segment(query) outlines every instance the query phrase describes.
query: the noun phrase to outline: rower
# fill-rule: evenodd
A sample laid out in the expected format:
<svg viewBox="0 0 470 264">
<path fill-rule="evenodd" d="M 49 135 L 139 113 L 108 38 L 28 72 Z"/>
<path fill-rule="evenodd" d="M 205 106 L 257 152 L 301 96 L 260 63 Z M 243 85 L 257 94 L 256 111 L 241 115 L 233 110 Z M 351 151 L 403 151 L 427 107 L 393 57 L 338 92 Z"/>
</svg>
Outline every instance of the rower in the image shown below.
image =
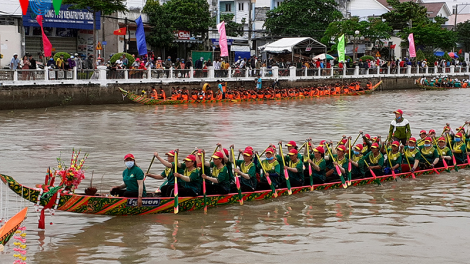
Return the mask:
<svg viewBox="0 0 470 264">
<path fill-rule="evenodd" d="M 433 129 L 429 130 L 429 134 L 428 132 L 429 137 L 431 137 L 432 141 L 432 143 L 436 148 L 438 144 L 436 136 L 436 131 Z"/>
<path fill-rule="evenodd" d="M 202 178 L 208 180 L 210 184 L 206 184 L 206 190 L 208 195 L 215 194 L 228 194 L 230 190 L 230 177 L 227 166 L 225 164 L 225 159 L 228 159 L 223 151 L 218 151 L 212 155 L 213 161 L 211 162 L 206 161 L 205 165 L 211 167 L 211 175 L 202 174 Z"/>
<path fill-rule="evenodd" d="M 387 150 L 387 159 L 384 164 L 385 166 L 384 170 L 384 174 L 387 175 L 392 174 L 392 170 L 396 173 L 400 173 L 401 171 L 402 157 L 401 152 L 399 152 L 399 150 L 400 142 L 396 141 L 395 140 Z"/>
<path fill-rule="evenodd" d="M 371 140 L 371 136 L 368 134 L 366 134 L 362 136 L 363 142 L 363 147 L 361 151 L 361 153 L 365 156 L 370 152 L 370 148 L 372 144 Z M 362 131 L 359 132 L 362 134 Z"/>
<path fill-rule="evenodd" d="M 326 171 L 326 162 L 324 158 L 324 148 L 320 146 L 317 147 L 313 149 L 314 156 L 313 160 L 309 158 L 308 161 L 311 165 L 313 170 L 312 169 L 313 183 L 316 184 L 322 184 L 324 183 L 326 179 L 325 175 Z M 305 179 L 307 183 L 309 180 Z"/>
<path fill-rule="evenodd" d="M 289 180 L 292 187 L 298 187 L 303 185 L 304 181 L 303 169 L 303 165 L 302 161 L 298 157 L 299 153 L 298 153 L 297 149 L 293 148 L 288 152 L 289 160 L 287 161 L 286 159 L 286 168 L 289 175 Z"/>
<path fill-rule="evenodd" d="M 443 161 L 444 160 L 445 160 L 447 165 L 448 164 L 451 162 L 452 158 L 452 153 L 449 147 L 446 146 L 447 142 L 445 137 L 441 137 L 437 140 L 438 142 L 437 150 L 439 157 L 439 161 L 436 165 L 436 167 L 445 167 Z"/>
<path fill-rule="evenodd" d="M 151 99 L 158 99 L 158 94 L 157 90 L 153 87 L 152 86 Z"/>
<path fill-rule="evenodd" d="M 454 138 L 452 147 L 452 151 L 455 157 L 457 164 L 463 164 L 467 162 L 466 159 L 466 146 L 464 141 L 463 140 L 463 134 L 459 132 L 460 133 L 456 133 Z"/>
<path fill-rule="evenodd" d="M 353 165 L 351 169 L 351 178 L 354 179 L 359 179 L 363 178 L 365 174 L 365 170 L 364 155 L 362 154 L 363 146 L 362 144 L 358 144 L 353 148 L 353 152 L 350 159 L 351 160 L 351 164 Z M 349 161 L 349 156 L 348 159 Z"/>
<path fill-rule="evenodd" d="M 174 176 L 182 180 L 178 182 L 178 195 L 182 197 L 197 196 L 202 193 L 202 179 L 200 175 L 200 171 L 197 167 L 198 162 L 196 156 L 191 154 L 184 159 L 184 163 L 177 165 L 184 173 L 174 173 Z"/>
<path fill-rule="evenodd" d="M 258 167 L 260 168 L 265 168 L 262 170 L 262 174 L 260 177 L 260 181 L 258 187 L 257 185 L 257 190 L 271 190 L 271 188 L 268 182 L 265 174 L 264 169 L 266 170 L 266 173 L 268 173 L 271 181 L 275 188 L 278 188 L 280 184 L 280 173 L 281 171 L 280 166 L 278 161 L 274 156 L 275 151 L 271 148 L 267 148 L 265 152 L 266 159 L 262 161 L 261 160 L 262 166 L 262 167 L 260 163 L 258 163 Z"/>
<path fill-rule="evenodd" d="M 410 137 L 409 141 L 408 139 L 408 144 L 404 147 L 403 152 L 403 158 L 402 171 L 405 172 L 411 171 L 414 172 L 417 168 L 419 164 L 419 160 L 420 154 L 419 148 L 417 147 L 416 140 L 414 137 Z M 404 164 L 405 162 L 406 160 L 406 164 Z"/>
<path fill-rule="evenodd" d="M 419 147 L 421 149 L 423 147 L 425 138 L 427 137 L 427 133 L 426 130 L 421 130 L 419 135 L 420 137 L 420 138 L 417 142 L 417 147 Z"/>
<path fill-rule="evenodd" d="M 346 147 L 343 145 L 339 145 L 336 149 L 336 154 L 333 154 L 333 157 L 329 157 L 332 161 L 332 165 L 333 171 L 331 175 L 327 177 L 326 182 L 332 182 L 339 181 L 340 177 L 336 169 L 337 164 L 338 165 L 342 174 L 345 174 L 348 168 L 348 160 L 346 156 L 345 157 Z"/>
<path fill-rule="evenodd" d="M 160 93 L 158 95 L 158 99 L 162 100 L 166 100 L 166 94 L 163 88 L 161 86 L 160 89 Z"/>
<path fill-rule="evenodd" d="M 428 138 L 425 138 L 423 147 L 420 150 L 420 165 L 419 165 L 421 169 L 427 169 L 432 168 L 436 165 L 439 160 L 439 156 L 437 152 L 436 148 L 434 148 L 432 144 L 432 140 L 430 137 L 426 137 Z"/>
<path fill-rule="evenodd" d="M 164 183 L 160 186 L 161 196 L 163 197 L 167 197 L 171 196 L 171 192 L 174 188 L 174 159 L 175 151 L 172 150 L 165 154 L 167 156 L 167 160 L 165 160 L 159 156 L 158 152 L 153 153 L 155 158 L 156 158 L 166 167 L 164 171 L 160 174 L 156 174 L 146 173 L 145 176 L 160 180 L 165 179 L 166 179 Z"/>
<path fill-rule="evenodd" d="M 394 110 L 395 116 L 396 118 L 391 122 L 389 132 L 388 141 L 391 141 L 393 138 L 393 141 L 400 141 L 404 146 L 407 142 L 407 141 L 411 136 L 411 132 L 410 125 L 408 120 L 403 118 L 403 111 L 399 109 L 395 111 Z M 393 133 L 393 137 L 392 139 L 392 135 Z"/>
<path fill-rule="evenodd" d="M 365 166 L 373 170 L 376 176 L 382 176 L 383 174 L 384 157 L 383 156 L 380 152 L 378 143 L 373 143 L 371 146 L 371 151 L 365 156 L 364 161 L 367 165 Z M 370 170 L 366 170 L 365 177 L 372 177 Z"/>
<path fill-rule="evenodd" d="M 257 185 L 256 172 L 256 167 L 252 159 L 253 154 L 252 149 L 246 148 L 243 152 L 243 160 L 236 160 L 236 166 L 234 170 L 237 174 L 241 176 L 240 179 L 240 187 L 242 192 L 251 192 L 255 190 Z M 229 160 L 234 160 L 231 156 Z"/>
</svg>

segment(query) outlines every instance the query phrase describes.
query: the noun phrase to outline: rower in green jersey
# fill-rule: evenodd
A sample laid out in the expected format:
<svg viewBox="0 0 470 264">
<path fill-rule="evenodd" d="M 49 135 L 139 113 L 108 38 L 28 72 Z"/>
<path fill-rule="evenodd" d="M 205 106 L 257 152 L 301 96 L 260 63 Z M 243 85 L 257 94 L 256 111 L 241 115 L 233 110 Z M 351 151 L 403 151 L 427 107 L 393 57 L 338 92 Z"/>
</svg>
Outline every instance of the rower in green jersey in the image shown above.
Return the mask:
<svg viewBox="0 0 470 264">
<path fill-rule="evenodd" d="M 286 163 L 285 170 L 286 168 L 289 175 L 289 180 L 292 187 L 298 187 L 303 185 L 304 181 L 303 166 L 304 166 L 302 160 L 298 158 L 298 153 L 297 149 L 293 148 L 288 152 L 289 159 Z"/>
<path fill-rule="evenodd" d="M 271 188 L 266 177 L 265 172 L 269 174 L 270 179 L 275 188 L 279 188 L 281 182 L 280 179 L 280 165 L 278 161 L 274 156 L 275 151 L 271 148 L 267 148 L 265 152 L 266 159 L 257 164 L 258 168 L 263 168 L 259 183 L 256 190 L 271 190 Z"/>
<path fill-rule="evenodd" d="M 438 141 L 436 137 L 436 131 L 434 129 L 430 129 L 428 133 L 429 137 L 431 137 L 433 146 L 437 148 L 438 142 Z"/>
<path fill-rule="evenodd" d="M 253 153 L 251 149 L 245 149 L 243 152 L 243 160 L 236 160 L 235 174 L 236 173 L 241 176 L 240 179 L 240 185 L 242 192 L 251 192 L 255 190 L 257 185 L 256 172 L 256 166 L 252 159 Z M 234 158 L 230 157 L 230 161 Z"/>
<path fill-rule="evenodd" d="M 416 143 L 417 141 L 414 137 L 410 137 L 409 141 L 408 139 L 408 144 L 404 147 L 403 151 L 402 166 L 402 172 L 406 172 L 411 171 L 413 172 L 418 168 L 419 164 L 420 153 L 419 148 L 418 148 Z"/>
<path fill-rule="evenodd" d="M 230 191 L 230 175 L 227 167 L 225 164 L 226 157 L 224 151 L 217 151 L 212 156 L 213 162 L 206 161 L 205 164 L 211 168 L 211 172 L 210 176 L 206 175 L 207 174 L 202 174 L 202 178 L 208 180 L 209 184 L 206 181 L 206 192 L 208 195 L 217 194 L 228 194 Z"/>
<path fill-rule="evenodd" d="M 376 176 L 382 176 L 383 174 L 384 158 L 379 149 L 379 144 L 374 142 L 371 146 L 371 150 L 367 156 L 364 159 L 365 164 L 367 169 L 365 174 L 365 178 L 372 177 L 372 175 L 369 169 L 373 170 Z"/>
<path fill-rule="evenodd" d="M 361 151 L 362 155 L 366 156 L 370 151 L 370 148 L 372 144 L 372 140 L 370 135 L 368 134 L 364 134 L 362 138 L 363 138 L 363 143 L 362 145 L 363 147 Z M 361 132 L 362 134 L 362 131 Z"/>
<path fill-rule="evenodd" d="M 362 154 L 363 146 L 362 144 L 356 144 L 358 145 L 354 146 L 352 151 L 351 158 L 348 157 L 348 160 L 351 160 L 352 167 L 351 168 L 351 178 L 354 179 L 359 179 L 363 178 L 365 174 L 365 170 L 364 155 Z"/>
<path fill-rule="evenodd" d="M 304 167 L 304 183 L 310 183 L 310 178 L 309 171 L 308 166 L 309 168 L 309 164 L 308 160 L 310 159 L 314 159 L 314 155 L 313 148 L 311 141 L 311 139 L 309 139 L 306 144 L 308 144 L 308 148 L 307 145 L 304 149 L 304 153 L 302 156 L 303 163 Z M 307 153 L 307 149 L 308 151 L 310 153 Z"/>
<path fill-rule="evenodd" d="M 165 160 L 159 156 L 158 152 L 155 152 L 154 155 L 165 167 L 165 169 L 160 175 L 156 174 L 146 173 L 145 176 L 160 180 L 165 179 L 165 181 L 160 187 L 161 196 L 163 197 L 167 197 L 171 196 L 171 191 L 173 190 L 174 186 L 174 159 L 175 151 L 172 150 L 165 154 L 167 156 L 167 160 Z M 182 171 L 179 167 L 178 170 L 181 173 L 183 173 L 183 169 Z"/>
<path fill-rule="evenodd" d="M 329 176 L 327 176 L 326 181 L 327 182 L 333 182 L 340 181 L 340 177 L 336 169 L 337 164 L 338 165 L 342 174 L 343 174 L 344 176 L 347 171 L 348 167 L 348 160 L 345 154 L 347 148 L 343 145 L 339 145 L 336 149 L 336 154 L 333 154 L 333 157 L 327 157 L 332 160 L 332 165 L 333 173 Z"/>
<path fill-rule="evenodd" d="M 326 179 L 325 175 L 326 171 L 326 162 L 324 158 L 324 154 L 325 152 L 323 146 L 319 146 L 313 149 L 314 156 L 313 159 L 308 158 L 308 162 L 311 164 L 312 168 L 312 172 L 313 180 L 314 184 L 322 184 L 324 183 Z M 309 178 L 308 181 L 309 183 Z"/>
<path fill-rule="evenodd" d="M 454 154 L 457 164 L 463 164 L 467 162 L 466 158 L 466 146 L 463 140 L 462 141 L 463 135 L 462 133 L 456 133 L 454 139 L 452 146 L 452 153 Z"/>
<path fill-rule="evenodd" d="M 275 155 L 276 160 L 279 162 L 280 168 L 281 174 L 280 172 L 281 179 L 280 179 L 282 184 L 285 185 L 284 166 L 282 159 L 281 152 L 279 148 L 278 152 L 279 153 Z M 295 141 L 289 141 L 286 145 L 288 151 L 292 150 L 293 149 L 298 149 L 298 147 Z M 290 159 L 289 155 L 286 154 L 284 157 L 284 160 L 287 166 L 288 162 L 289 164 Z M 271 149 L 272 147 L 274 151 L 276 150 L 276 146 L 272 145 L 270 145 Z M 299 152 L 298 157 L 299 158 L 297 159 L 302 160 L 302 156 Z M 282 141 L 279 141 L 278 145 L 282 145 Z"/>
<path fill-rule="evenodd" d="M 399 150 L 400 142 L 396 141 L 392 142 L 391 147 L 387 147 L 387 160 L 383 162 L 385 166 L 384 170 L 384 174 L 387 175 L 392 174 L 392 170 L 396 173 L 401 173 L 402 156 L 400 151 Z"/>
<path fill-rule="evenodd" d="M 427 169 L 432 168 L 436 165 L 439 160 L 439 157 L 436 149 L 432 144 L 432 140 L 429 136 L 424 140 L 424 144 L 423 146 L 420 150 L 420 165 L 419 165 L 421 169 Z"/>
<path fill-rule="evenodd" d="M 195 155 L 191 154 L 184 159 L 182 164 L 178 164 L 178 167 L 182 169 L 182 173 L 174 173 L 174 176 L 182 180 L 178 182 L 178 194 L 180 197 L 197 196 L 202 193 L 202 180 L 200 170 L 197 166 L 198 161 Z"/>
<path fill-rule="evenodd" d="M 441 167 L 445 167 L 444 164 L 443 160 L 445 160 L 446 164 L 450 164 L 450 163 L 452 160 L 452 153 L 449 147 L 445 145 L 447 144 L 447 142 L 445 137 L 443 136 L 437 140 L 438 142 L 438 146 L 436 147 L 439 157 L 439 161 L 436 165 L 436 167 L 440 168 Z"/>
<path fill-rule="evenodd" d="M 389 132 L 388 141 L 400 141 L 404 146 L 407 142 L 407 141 L 411 136 L 411 130 L 410 125 L 408 120 L 403 118 L 403 111 L 399 109 L 394 112 L 396 118 L 391 122 Z"/>
<path fill-rule="evenodd" d="M 425 138 L 427 137 L 427 133 L 426 130 L 421 130 L 419 135 L 420 137 L 420 138 L 417 142 L 417 148 L 418 146 L 420 150 L 423 147 Z"/>
</svg>

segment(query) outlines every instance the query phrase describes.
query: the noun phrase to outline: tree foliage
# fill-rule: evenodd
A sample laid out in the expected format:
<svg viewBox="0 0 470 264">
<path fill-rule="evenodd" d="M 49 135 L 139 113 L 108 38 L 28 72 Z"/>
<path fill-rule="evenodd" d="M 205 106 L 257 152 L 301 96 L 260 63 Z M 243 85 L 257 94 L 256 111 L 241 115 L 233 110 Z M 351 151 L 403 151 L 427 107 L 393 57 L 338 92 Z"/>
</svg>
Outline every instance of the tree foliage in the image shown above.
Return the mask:
<svg viewBox="0 0 470 264">
<path fill-rule="evenodd" d="M 416 58 L 418 61 L 422 61 L 426 59 L 426 57 L 424 53 L 421 49 L 418 49 L 416 53 Z"/>
<path fill-rule="evenodd" d="M 391 27 L 395 30 L 402 30 L 409 27 L 417 24 L 421 24 L 426 23 L 429 21 L 426 8 L 413 1 L 407 2 L 401 2 L 398 0 L 387 0 L 388 4 L 394 8 L 392 10 L 382 15 L 382 16 Z"/>
<path fill-rule="evenodd" d="M 147 0 L 146 4 L 142 11 L 148 15 L 148 23 L 152 26 L 151 33 L 146 37 L 146 41 L 153 47 L 166 48 L 172 47 L 174 45 L 173 41 L 175 38 L 174 31 L 176 30 L 173 27 L 171 16 L 165 11 L 163 6 L 159 2 L 158 0 Z"/>
<path fill-rule="evenodd" d="M 227 13 L 225 14 L 221 14 L 220 17 L 220 21 L 225 21 L 225 23 L 226 35 L 235 37 L 239 36 L 243 36 L 244 32 L 245 19 L 242 19 L 242 23 L 238 23 L 234 21 L 233 20 L 233 19 L 235 15 L 231 13 Z M 216 28 L 216 17 L 213 17 L 211 26 L 212 28 Z"/>
<path fill-rule="evenodd" d="M 415 25 L 410 29 L 404 29 L 400 34 L 401 38 L 407 40 L 408 34 L 413 33 L 415 45 L 428 46 L 432 48 L 440 48 L 444 50 L 449 50 L 456 46 L 457 36 L 456 32 L 445 29 L 440 26 L 442 25 L 432 22 Z"/>
<path fill-rule="evenodd" d="M 470 50 L 470 21 L 465 21 L 465 22 L 457 24 L 456 29 L 456 30 L 458 37 L 458 42 L 462 44 L 465 50 L 468 51 Z"/>
<path fill-rule="evenodd" d="M 355 31 L 357 30 L 360 32 L 360 36 L 364 36 L 366 41 L 374 42 L 377 40 L 390 38 L 392 32 L 392 28 L 388 24 L 384 22 L 379 18 L 375 18 L 371 17 L 366 21 L 360 21 L 358 17 L 353 17 L 347 20 L 335 21 L 329 24 L 321 41 L 325 44 L 327 44 L 331 41 L 336 43 L 338 38 L 345 33 L 346 38 L 350 35 L 355 35 Z M 333 50 L 335 46 L 334 44 Z"/>
<path fill-rule="evenodd" d="M 63 3 L 72 5 L 69 9 L 83 9 L 87 10 L 91 12 L 101 12 L 101 15 L 110 15 L 116 12 L 127 12 L 128 10 L 125 3 L 125 0 L 103 0 L 99 1 L 93 0 L 64 0 Z"/>
<path fill-rule="evenodd" d="M 268 33 L 272 35 L 287 36 L 298 36 L 311 37 L 316 39 L 320 39 L 323 37 L 325 28 L 332 22 L 342 18 L 341 12 L 337 10 L 337 3 L 333 0 L 292 0 L 284 2 L 278 7 L 267 12 L 266 17 L 265 26 Z"/>
<path fill-rule="evenodd" d="M 158 0 L 148 0 L 142 11 L 147 14 L 149 19 L 149 23 L 152 27 L 152 32 L 147 41 L 154 47 L 164 48 L 173 46 L 175 37 L 174 32 L 180 30 L 190 31 L 193 36 L 200 35 L 202 39 L 204 39 L 212 22 L 211 20 L 208 3 L 204 0 L 171 0 L 161 5 L 160 5 Z"/>
</svg>

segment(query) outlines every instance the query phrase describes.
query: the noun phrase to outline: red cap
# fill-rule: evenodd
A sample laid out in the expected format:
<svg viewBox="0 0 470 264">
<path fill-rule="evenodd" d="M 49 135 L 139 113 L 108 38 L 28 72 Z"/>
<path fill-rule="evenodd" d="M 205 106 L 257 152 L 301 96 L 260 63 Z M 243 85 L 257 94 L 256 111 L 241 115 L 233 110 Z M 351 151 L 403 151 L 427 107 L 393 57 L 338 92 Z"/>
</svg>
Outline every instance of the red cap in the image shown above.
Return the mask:
<svg viewBox="0 0 470 264">
<path fill-rule="evenodd" d="M 175 156 L 175 152 L 176 151 L 172 150 L 167 153 L 164 155 L 171 156 Z"/>
<path fill-rule="evenodd" d="M 373 143 L 371 146 L 371 148 L 379 148 L 379 147 L 378 143 Z"/>
<path fill-rule="evenodd" d="M 289 151 L 288 155 L 297 155 L 298 153 L 299 152 L 295 149 L 293 149 Z"/>
<path fill-rule="evenodd" d="M 444 129 L 445 130 L 450 130 L 450 127 L 449 126 L 445 126 Z"/>
<path fill-rule="evenodd" d="M 372 141 L 378 141 L 378 137 L 374 137 L 373 139 L 372 137 Z"/>
<path fill-rule="evenodd" d="M 315 148 L 314 147 L 313 151 L 318 152 L 323 154 L 325 152 L 323 147 L 321 146 L 319 146 Z"/>
<path fill-rule="evenodd" d="M 457 128 L 457 132 L 458 131 L 464 130 L 463 126 L 459 126 L 461 127 Z"/>
<path fill-rule="evenodd" d="M 393 112 L 396 113 L 397 113 L 401 115 L 403 114 L 403 111 L 399 109 Z"/>
<path fill-rule="evenodd" d="M 249 146 L 248 145 L 245 149 L 245 150 L 249 150 L 253 151 L 253 147 Z"/>
<path fill-rule="evenodd" d="M 345 138 L 344 138 L 340 141 L 340 145 L 343 145 L 347 143 L 347 139 Z"/>
<path fill-rule="evenodd" d="M 422 133 L 427 134 L 426 130 L 422 130 L 421 129 L 420 134 L 424 134 Z"/>
<path fill-rule="evenodd" d="M 275 151 L 271 148 L 267 148 L 265 152 L 265 153 L 269 153 L 273 154 L 274 152 Z"/>
<path fill-rule="evenodd" d="M 285 145 L 287 146 L 291 146 L 296 147 L 297 146 L 295 141 L 290 141 Z"/>
<path fill-rule="evenodd" d="M 198 149 L 197 154 L 198 156 L 202 156 L 203 151 L 201 150 L 203 149 Z"/>
<path fill-rule="evenodd" d="M 392 147 L 393 146 L 399 147 L 400 146 L 400 142 L 399 141 L 395 141 L 392 143 Z"/>
<path fill-rule="evenodd" d="M 245 149 L 245 151 L 243 153 L 244 156 L 252 156 L 253 154 L 252 150 L 248 149 Z"/>
<path fill-rule="evenodd" d="M 326 142 L 326 140 L 322 140 L 319 145 L 320 146 L 324 146 Z"/>
<path fill-rule="evenodd" d="M 196 159 L 195 155 L 191 154 L 192 155 L 188 155 L 184 160 L 185 161 L 194 161 L 192 162 L 196 161 Z"/>
<path fill-rule="evenodd" d="M 434 133 L 435 133 L 437 132 L 433 129 L 431 129 L 430 131 L 429 129 L 429 134 Z"/>
<path fill-rule="evenodd" d="M 357 144 L 354 148 L 360 151 L 364 150 L 363 149 L 363 145 L 361 144 Z"/>
<path fill-rule="evenodd" d="M 416 138 L 412 137 L 410 137 L 408 141 L 411 142 L 417 143 L 415 142 L 417 142 Z"/>
<path fill-rule="evenodd" d="M 371 139 L 371 138 L 369 134 L 365 134 L 364 137 L 369 140 Z"/>
<path fill-rule="evenodd" d="M 224 155 L 223 154 L 221 151 L 217 151 L 216 154 L 215 152 L 213 156 L 212 154 L 212 158 L 219 159 L 219 158 L 222 159 Z"/>
<path fill-rule="evenodd" d="M 345 152 L 346 151 L 346 147 L 344 145 L 340 145 L 335 149 Z"/>
<path fill-rule="evenodd" d="M 457 133 L 456 132 L 455 137 L 462 138 L 463 134 L 462 136 L 462 133 Z"/>
<path fill-rule="evenodd" d="M 125 155 L 124 160 L 128 159 L 129 158 L 133 159 L 134 161 L 135 159 L 134 155 L 129 153 L 130 154 Z"/>
<path fill-rule="evenodd" d="M 225 154 L 226 158 L 227 156 L 228 158 L 229 154 L 228 150 L 224 148 L 223 150 Z"/>
<path fill-rule="evenodd" d="M 440 137 L 438 140 L 439 142 L 443 141 L 441 142 L 446 142 L 446 139 L 444 137 Z"/>
<path fill-rule="evenodd" d="M 430 137 L 426 137 L 424 141 L 427 142 L 432 142 L 432 138 Z"/>
</svg>

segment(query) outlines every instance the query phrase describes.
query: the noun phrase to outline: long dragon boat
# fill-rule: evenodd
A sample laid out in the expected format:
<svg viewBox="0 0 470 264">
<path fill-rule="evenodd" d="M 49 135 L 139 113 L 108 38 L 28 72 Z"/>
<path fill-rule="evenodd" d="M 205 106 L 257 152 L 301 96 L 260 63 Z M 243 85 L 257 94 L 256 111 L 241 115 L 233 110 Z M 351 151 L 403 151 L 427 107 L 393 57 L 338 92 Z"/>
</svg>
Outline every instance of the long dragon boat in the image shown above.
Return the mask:
<svg viewBox="0 0 470 264">
<path fill-rule="evenodd" d="M 18 229 L 24 220 L 26 216 L 28 208 L 24 208 L 14 216 L 9 219 L 1 228 L 0 226 L 0 245 L 4 245 L 8 242 Z"/>
<path fill-rule="evenodd" d="M 344 94 L 345 93 L 335 95 L 311 96 L 282 97 L 280 98 L 265 98 L 235 99 L 224 99 L 202 100 L 162 100 L 149 98 L 145 96 L 138 95 L 132 92 L 119 88 L 122 94 L 134 102 L 146 105 L 171 105 L 175 104 L 208 103 L 214 103 L 225 102 L 229 103 L 234 102 L 245 102 L 264 101 L 287 100 L 291 100 L 300 99 L 321 97 L 338 96 L 355 96 L 360 95 L 369 94 L 373 92 L 381 85 L 383 81 L 381 80 L 376 84 L 372 86 L 369 90 L 358 91 L 354 91 Z"/>
<path fill-rule="evenodd" d="M 416 85 L 421 88 L 419 89 L 426 90 L 442 90 L 440 91 L 451 89 L 465 89 L 468 87 L 449 87 L 443 86 L 445 87 L 435 86 L 431 86 L 423 84 L 421 84 L 421 78 L 420 78 L 416 80 Z"/>
<path fill-rule="evenodd" d="M 54 196 L 43 199 L 40 198 L 43 193 L 43 188 L 33 188 L 22 185 L 13 178 L 9 176 L 0 174 L 0 179 L 14 192 L 25 199 L 38 205 L 56 204 L 56 210 L 78 213 L 118 216 L 155 214 L 160 213 L 174 213 L 175 199 L 172 197 L 151 197 L 142 199 L 142 207 L 137 207 L 137 198 L 114 197 L 100 196 L 93 196 L 78 194 L 62 193 L 58 196 Z M 207 207 L 214 207 L 239 203 L 239 193 L 230 193 L 226 195 L 207 195 Z M 191 211 L 203 209 L 205 207 L 203 195 L 195 197 L 178 197 L 179 211 Z M 325 190 L 343 187 L 341 182 L 333 182 L 321 184 L 301 186 L 292 188 L 292 194 L 297 194 L 317 190 Z M 352 179 L 350 187 L 376 183 L 380 184 L 394 180 L 393 174 L 381 176 L 358 179 Z M 247 192 L 242 193 L 242 199 L 246 202 L 269 199 L 275 198 L 271 190 L 259 190 L 261 191 Z M 445 168 L 414 171 L 415 177 L 445 171 Z M 411 171 L 394 175 L 399 178 L 405 179 L 413 177 Z M 280 188 L 276 189 L 278 197 L 288 195 L 288 188 Z M 468 164 L 457 165 L 460 168 L 470 167 Z"/>
</svg>

